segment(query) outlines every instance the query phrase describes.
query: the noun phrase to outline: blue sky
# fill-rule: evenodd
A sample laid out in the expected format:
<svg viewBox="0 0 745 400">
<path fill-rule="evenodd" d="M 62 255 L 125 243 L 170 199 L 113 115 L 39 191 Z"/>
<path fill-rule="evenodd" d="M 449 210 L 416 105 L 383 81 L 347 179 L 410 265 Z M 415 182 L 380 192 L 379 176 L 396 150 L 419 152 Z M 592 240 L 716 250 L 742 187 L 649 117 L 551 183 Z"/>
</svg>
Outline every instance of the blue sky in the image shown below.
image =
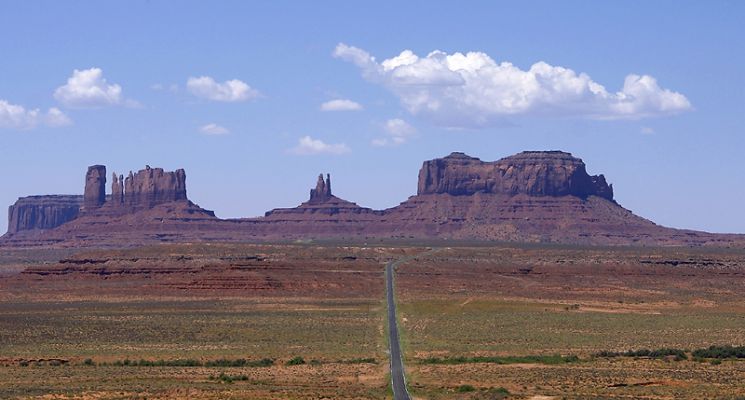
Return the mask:
<svg viewBox="0 0 745 400">
<path fill-rule="evenodd" d="M 0 19 L 0 204 L 10 205 L 21 195 L 81 192 L 86 166 L 101 163 L 122 174 L 148 165 L 186 169 L 189 198 L 223 217 L 257 216 L 274 207 L 293 206 L 305 201 L 318 173 L 331 172 L 336 195 L 373 208 L 392 207 L 416 192 L 417 172 L 423 161 L 460 151 L 491 161 L 523 150 L 562 149 L 584 159 L 590 173 L 602 173 L 613 183 L 619 203 L 642 216 L 668 226 L 723 232 L 745 232 L 745 169 L 743 165 L 745 109 L 745 23 L 745 2 L 622 1 L 618 2 L 392 2 L 189 2 L 143 1 L 107 2 L 5 1 Z"/>
</svg>

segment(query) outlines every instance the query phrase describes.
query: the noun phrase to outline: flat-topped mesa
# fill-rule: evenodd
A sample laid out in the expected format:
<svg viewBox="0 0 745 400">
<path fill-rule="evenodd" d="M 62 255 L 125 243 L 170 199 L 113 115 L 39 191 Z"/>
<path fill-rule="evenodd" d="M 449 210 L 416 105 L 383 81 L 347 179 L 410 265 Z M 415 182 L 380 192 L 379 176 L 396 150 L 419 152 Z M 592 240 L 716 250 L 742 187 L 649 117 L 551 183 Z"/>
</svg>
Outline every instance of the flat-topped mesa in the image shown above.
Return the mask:
<svg viewBox="0 0 745 400">
<path fill-rule="evenodd" d="M 597 196 L 613 201 L 613 185 L 608 185 L 603 175 L 592 176 L 587 173 L 584 162 L 568 153 L 559 151 L 527 151 L 492 162 L 485 162 L 458 152 L 453 153 L 443 158 L 425 161 L 419 173 L 418 194 L 430 194 L 445 193 L 453 195 L 469 195 L 477 193 L 492 193 L 512 196 L 522 194 L 533 196 L 563 196 L 570 195 L 582 198 Z"/>
<path fill-rule="evenodd" d="M 84 200 L 83 207 L 85 211 L 90 211 L 101 207 L 106 201 L 105 187 L 106 181 L 106 167 L 102 165 L 93 165 L 88 168 L 85 179 Z"/>
<path fill-rule="evenodd" d="M 323 174 L 319 174 L 316 186 L 315 188 L 310 190 L 310 198 L 308 203 L 313 204 L 322 203 L 332 199 L 333 196 L 331 191 L 331 187 L 330 174 L 326 174 L 326 180 L 324 180 Z"/>
<path fill-rule="evenodd" d="M 74 219 L 78 217 L 82 204 L 83 206 L 84 196 L 78 195 L 45 195 L 41 196 L 31 196 L 20 198 L 12 205 L 9 208 L 8 234 L 13 234 L 21 231 L 34 230 L 45 230 L 54 228 Z"/>
</svg>

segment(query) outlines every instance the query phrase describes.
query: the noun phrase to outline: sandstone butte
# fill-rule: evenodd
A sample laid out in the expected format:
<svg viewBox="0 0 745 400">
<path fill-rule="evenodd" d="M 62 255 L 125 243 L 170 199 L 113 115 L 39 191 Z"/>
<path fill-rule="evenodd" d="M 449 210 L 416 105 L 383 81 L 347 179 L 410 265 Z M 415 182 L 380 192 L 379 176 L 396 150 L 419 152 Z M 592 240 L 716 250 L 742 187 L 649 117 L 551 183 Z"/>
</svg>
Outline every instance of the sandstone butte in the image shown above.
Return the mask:
<svg viewBox="0 0 745 400">
<path fill-rule="evenodd" d="M 323 239 L 367 240 L 390 239 L 459 241 L 557 243 L 587 245 L 636 245 L 745 247 L 745 235 L 719 234 L 663 227 L 634 214 L 614 201 L 613 188 L 602 175 L 589 175 L 582 160 L 562 151 L 527 151 L 489 163 L 457 152 L 445 157 L 424 162 L 418 177 L 417 193 L 395 207 L 384 210 L 372 210 L 332 195 L 330 175 L 320 176 L 307 201 L 294 208 L 282 208 L 269 211 L 261 218 L 221 219 L 190 201 L 187 196 L 185 171 L 181 169 L 171 172 L 149 167 L 127 176 L 113 174 L 110 194 L 106 194 L 106 167 L 101 165 L 90 166 L 87 172 L 83 195 L 56 195 L 23 197 L 10 207 L 8 232 L 0 239 L 1 246 L 129 246 L 158 242 L 226 241 L 261 241 Z"/>
</svg>

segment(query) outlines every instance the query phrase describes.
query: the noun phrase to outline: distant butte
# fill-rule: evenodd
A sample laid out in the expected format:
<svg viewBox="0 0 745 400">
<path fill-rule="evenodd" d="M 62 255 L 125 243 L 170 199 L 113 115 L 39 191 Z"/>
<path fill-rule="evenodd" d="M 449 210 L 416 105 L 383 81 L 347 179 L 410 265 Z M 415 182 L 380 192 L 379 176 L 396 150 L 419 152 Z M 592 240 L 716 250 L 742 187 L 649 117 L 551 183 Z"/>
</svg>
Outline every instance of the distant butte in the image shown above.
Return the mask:
<svg viewBox="0 0 745 400">
<path fill-rule="evenodd" d="M 590 176 L 586 171 L 582 160 L 574 157 L 569 153 L 557 151 L 527 151 L 493 162 L 484 162 L 476 158 L 468 156 L 463 153 L 455 152 L 444 158 L 426 161 L 420 171 L 418 189 L 418 194 L 426 194 L 447 193 L 453 195 L 472 195 L 476 193 L 487 193 L 508 195 L 512 196 L 522 194 L 533 196 L 560 196 L 571 195 L 583 198 L 595 195 L 613 201 L 613 188 L 607 184 L 603 175 Z"/>
<path fill-rule="evenodd" d="M 118 247 L 157 242 L 202 241 L 260 241 L 328 238 L 364 240 L 379 239 L 403 239 L 530 242 L 593 245 L 665 245 L 745 247 L 745 235 L 715 234 L 661 227 L 626 210 L 614 200 L 614 190 L 603 175 L 589 175 L 582 159 L 560 151 L 527 151 L 489 163 L 457 151 L 443 158 L 425 161 L 420 170 L 416 194 L 397 206 L 386 210 L 372 210 L 335 196 L 332 191 L 330 174 L 320 175 L 307 201 L 296 207 L 275 209 L 258 218 L 219 219 L 210 211 L 202 209 L 187 198 L 185 172 L 181 169 L 171 172 L 149 167 L 127 176 L 112 174 L 111 194 L 105 194 L 106 168 L 101 165 L 89 167 L 83 195 L 32 196 L 19 199 L 9 210 L 9 227 L 0 244 L 6 246 L 107 246 Z"/>
<path fill-rule="evenodd" d="M 364 214 L 377 215 L 381 214 L 369 208 L 363 208 L 352 202 L 334 196 L 331 191 L 331 179 L 329 173 L 324 180 L 323 174 L 320 174 L 315 188 L 310 190 L 310 196 L 309 200 L 294 208 L 282 208 L 276 209 L 266 212 L 265 217 L 266 221 L 275 221 L 292 220 L 299 221 L 304 220 L 309 222 L 322 218 L 326 219 L 332 216 L 336 219 L 350 218 L 351 215 L 359 215 Z"/>
</svg>

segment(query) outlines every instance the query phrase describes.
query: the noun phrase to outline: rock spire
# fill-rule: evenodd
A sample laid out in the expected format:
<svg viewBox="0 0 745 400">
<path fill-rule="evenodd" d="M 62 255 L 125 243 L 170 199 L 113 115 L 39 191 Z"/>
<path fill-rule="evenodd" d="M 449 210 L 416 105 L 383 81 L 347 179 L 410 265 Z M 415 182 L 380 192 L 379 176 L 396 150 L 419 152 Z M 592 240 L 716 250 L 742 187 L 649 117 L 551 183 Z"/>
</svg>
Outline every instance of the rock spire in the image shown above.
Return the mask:
<svg viewBox="0 0 745 400">
<path fill-rule="evenodd" d="M 83 205 L 85 210 L 92 210 L 100 207 L 105 203 L 106 197 L 105 191 L 106 177 L 106 167 L 102 165 L 94 165 L 89 167 L 88 168 L 85 180 L 84 199 L 84 203 Z"/>
<path fill-rule="evenodd" d="M 324 180 L 323 174 L 319 174 L 316 186 L 315 188 L 310 190 L 310 198 L 309 202 L 314 203 L 323 202 L 327 201 L 332 198 L 330 174 L 326 174 L 326 179 Z"/>
</svg>

